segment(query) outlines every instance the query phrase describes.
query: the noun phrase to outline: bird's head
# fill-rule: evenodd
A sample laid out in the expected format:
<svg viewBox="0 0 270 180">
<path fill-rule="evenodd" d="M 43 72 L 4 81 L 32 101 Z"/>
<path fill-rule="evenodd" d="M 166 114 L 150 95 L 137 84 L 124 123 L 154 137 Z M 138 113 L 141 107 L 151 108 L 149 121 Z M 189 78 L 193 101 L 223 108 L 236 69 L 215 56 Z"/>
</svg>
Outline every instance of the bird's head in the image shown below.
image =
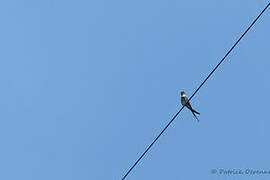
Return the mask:
<svg viewBox="0 0 270 180">
<path fill-rule="evenodd" d="M 185 92 L 183 91 L 181 91 L 181 96 L 186 96 Z"/>
</svg>

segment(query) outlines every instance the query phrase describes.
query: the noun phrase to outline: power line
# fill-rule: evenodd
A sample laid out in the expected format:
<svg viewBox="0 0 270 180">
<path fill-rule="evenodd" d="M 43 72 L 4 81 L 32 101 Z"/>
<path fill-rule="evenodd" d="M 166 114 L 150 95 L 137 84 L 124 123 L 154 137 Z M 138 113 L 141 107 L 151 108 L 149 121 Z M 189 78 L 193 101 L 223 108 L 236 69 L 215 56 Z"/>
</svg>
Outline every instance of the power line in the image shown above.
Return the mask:
<svg viewBox="0 0 270 180">
<path fill-rule="evenodd" d="M 256 18 L 250 25 L 246 30 L 234 44 L 230 49 L 220 61 L 215 67 L 209 74 L 195 91 L 190 97 L 188 100 L 188 102 L 190 101 L 199 90 L 205 83 L 215 71 L 226 58 L 240 41 L 256 22 L 270 5 L 270 3 L 269 2 L 266 6 Z M 179 111 L 178 111 L 164 128 L 154 140 L 147 148 L 133 165 L 123 177 L 122 180 L 124 180 L 132 170 L 138 163 L 149 150 L 153 145 L 165 131 L 175 119 L 177 117 L 184 107 L 185 106 L 182 106 Z"/>
</svg>

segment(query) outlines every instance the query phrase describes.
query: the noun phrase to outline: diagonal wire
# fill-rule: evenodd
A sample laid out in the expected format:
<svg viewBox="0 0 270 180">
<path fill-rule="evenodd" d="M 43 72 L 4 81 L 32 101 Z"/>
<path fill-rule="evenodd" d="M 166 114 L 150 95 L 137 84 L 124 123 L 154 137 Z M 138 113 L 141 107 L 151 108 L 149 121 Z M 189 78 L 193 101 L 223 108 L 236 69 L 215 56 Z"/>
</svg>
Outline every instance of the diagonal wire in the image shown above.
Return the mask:
<svg viewBox="0 0 270 180">
<path fill-rule="evenodd" d="M 215 71 L 221 64 L 231 52 L 235 47 L 241 40 L 245 35 L 251 28 L 261 16 L 270 5 L 270 3 L 269 2 L 266 6 L 256 18 L 250 25 L 246 30 L 234 44 L 230 49 L 220 61 L 215 67 L 209 74 L 195 91 L 190 97 L 188 100 L 188 102 L 190 101 L 199 90 L 205 83 Z M 185 106 L 182 106 L 179 111 L 178 111 L 164 128 L 154 140 L 147 148 L 133 165 L 127 172 L 123 177 L 122 180 L 124 180 L 133 169 L 143 157 L 149 150 L 153 145 L 165 131 L 175 119 L 177 117 L 184 107 Z"/>
</svg>

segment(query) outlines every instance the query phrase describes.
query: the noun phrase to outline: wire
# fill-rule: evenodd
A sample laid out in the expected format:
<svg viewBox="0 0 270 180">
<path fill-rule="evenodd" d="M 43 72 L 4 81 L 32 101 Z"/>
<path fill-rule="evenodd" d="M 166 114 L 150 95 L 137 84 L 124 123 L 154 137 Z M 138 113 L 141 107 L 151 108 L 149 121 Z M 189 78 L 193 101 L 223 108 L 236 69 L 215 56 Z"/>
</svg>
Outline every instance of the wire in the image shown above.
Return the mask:
<svg viewBox="0 0 270 180">
<path fill-rule="evenodd" d="M 220 61 L 215 67 L 209 74 L 195 91 L 190 97 L 188 100 L 188 102 L 190 101 L 199 90 L 205 83 L 215 71 L 226 58 L 235 47 L 241 40 L 250 29 L 256 22 L 270 5 L 270 3 L 269 2 L 266 6 L 256 18 L 250 25 L 246 30 L 234 44 L 230 49 Z M 153 145 L 165 131 L 175 119 L 177 117 L 184 107 L 183 105 L 180 109 L 173 117 L 165 127 L 154 140 L 147 148 L 133 165 L 127 172 L 123 177 L 122 180 L 124 180 L 133 169 L 143 157 L 149 150 Z"/>
</svg>

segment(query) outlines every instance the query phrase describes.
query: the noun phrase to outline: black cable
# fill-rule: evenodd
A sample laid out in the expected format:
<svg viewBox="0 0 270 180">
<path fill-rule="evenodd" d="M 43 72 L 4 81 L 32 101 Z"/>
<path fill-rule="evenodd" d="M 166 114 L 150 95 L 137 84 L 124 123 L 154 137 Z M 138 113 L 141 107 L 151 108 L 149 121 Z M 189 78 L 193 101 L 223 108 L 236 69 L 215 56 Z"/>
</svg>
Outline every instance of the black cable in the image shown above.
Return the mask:
<svg viewBox="0 0 270 180">
<path fill-rule="evenodd" d="M 221 60 L 209 74 L 205 79 L 195 91 L 190 97 L 188 100 L 188 103 L 199 90 L 210 77 L 220 65 L 230 53 L 240 41 L 250 29 L 256 22 L 270 5 L 270 3 L 267 4 L 267 5 L 261 12 L 257 17 L 251 24 L 247 29 L 240 37 L 231 48 L 225 55 Z M 154 140 L 147 148 L 138 159 L 134 164 L 123 177 L 122 180 L 124 180 L 127 176 L 137 164 L 148 151 L 159 138 L 170 125 L 175 119 L 182 110 L 184 107 L 183 105 L 180 109 L 173 117 L 165 127 Z"/>
<path fill-rule="evenodd" d="M 125 179 L 130 172 L 137 164 L 148 151 L 152 146 L 159 138 L 170 125 L 182 110 L 184 107 L 183 105 L 180 109 L 174 116 L 170 121 L 165 127 L 154 140 L 148 147 L 144 152 L 138 159 L 134 164 L 125 175 L 122 179 L 123 180 Z"/>
</svg>

